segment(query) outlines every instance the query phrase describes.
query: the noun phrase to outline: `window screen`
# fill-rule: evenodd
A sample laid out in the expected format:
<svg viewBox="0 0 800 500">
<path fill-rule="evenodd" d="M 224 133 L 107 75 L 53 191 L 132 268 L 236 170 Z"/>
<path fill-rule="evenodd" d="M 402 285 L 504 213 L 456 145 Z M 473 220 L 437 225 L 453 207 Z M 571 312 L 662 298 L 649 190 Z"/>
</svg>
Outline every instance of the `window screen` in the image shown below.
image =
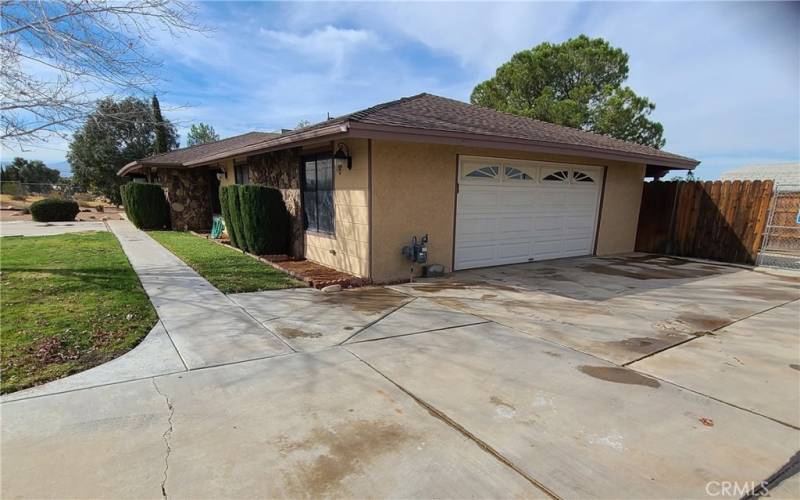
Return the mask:
<svg viewBox="0 0 800 500">
<path fill-rule="evenodd" d="M 303 189 L 303 201 L 306 220 L 308 229 L 313 231 L 334 234 L 334 222 L 333 181 L 333 170 L 332 159 L 330 155 L 311 155 L 303 158 L 303 172 L 304 176 Z"/>
</svg>

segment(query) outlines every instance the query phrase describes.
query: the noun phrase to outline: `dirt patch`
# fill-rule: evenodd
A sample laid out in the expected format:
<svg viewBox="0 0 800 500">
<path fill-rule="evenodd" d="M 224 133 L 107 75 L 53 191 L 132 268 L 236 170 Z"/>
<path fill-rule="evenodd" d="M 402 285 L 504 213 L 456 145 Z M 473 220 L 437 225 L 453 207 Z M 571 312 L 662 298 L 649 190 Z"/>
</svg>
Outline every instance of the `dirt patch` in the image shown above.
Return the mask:
<svg viewBox="0 0 800 500">
<path fill-rule="evenodd" d="M 325 294 L 322 303 L 334 306 L 348 306 L 358 312 L 369 315 L 381 314 L 399 306 L 409 297 L 404 294 L 385 288 L 361 288 L 333 294 Z"/>
<path fill-rule="evenodd" d="M 409 284 L 413 289 L 418 291 L 432 293 L 437 293 L 445 291 L 474 289 L 481 290 L 489 289 L 492 290 L 512 292 L 519 292 L 520 289 L 507 285 L 486 281 L 482 281 L 474 283 L 470 283 L 450 281 L 437 281 L 431 282 Z"/>
<path fill-rule="evenodd" d="M 495 294 L 484 294 L 481 296 L 481 300 L 485 300 L 490 299 L 497 297 L 497 295 Z"/>
<path fill-rule="evenodd" d="M 662 280 L 685 279 L 693 279 L 710 276 L 719 273 L 715 271 L 705 270 L 695 266 L 685 269 L 681 268 L 677 268 L 678 264 L 647 263 L 645 264 L 617 259 L 616 258 L 614 262 L 607 264 L 598 264 L 592 263 L 580 266 L 580 269 L 597 274 L 602 274 L 617 277 L 622 277 L 639 280 Z"/>
<path fill-rule="evenodd" d="M 800 365 L 798 364 L 789 364 L 789 367 L 795 370 L 796 370 L 800 371 Z"/>
<path fill-rule="evenodd" d="M 655 388 L 660 387 L 660 383 L 656 380 L 640 374 L 632 370 L 619 367 L 594 366 L 584 365 L 579 365 L 578 370 L 585 374 L 598 379 L 610 382 L 623 384 L 640 385 Z"/>
<path fill-rule="evenodd" d="M 760 286 L 739 286 L 732 288 L 736 293 L 747 297 L 750 297 L 767 301 L 788 301 L 793 299 L 800 298 L 800 291 L 796 288 L 762 287 Z"/>
<path fill-rule="evenodd" d="M 641 354 L 648 354 L 662 350 L 675 344 L 685 339 L 685 337 L 676 335 L 672 338 L 633 337 L 621 340 L 605 342 L 604 344 L 613 347 L 620 347 L 626 350 Z"/>
<path fill-rule="evenodd" d="M 320 455 L 304 463 L 300 464 L 291 471 L 288 481 L 292 497 L 301 498 L 317 498 L 325 496 L 348 496 L 345 491 L 339 493 L 342 483 L 348 476 L 363 472 L 365 466 L 378 457 L 389 452 L 397 450 L 401 445 L 414 437 L 403 426 L 378 420 L 359 420 L 338 424 L 331 427 L 315 427 L 307 438 L 301 441 L 285 443 L 280 449 L 283 454 L 290 455 L 294 452 L 315 453 L 320 449 L 324 450 Z"/>
<path fill-rule="evenodd" d="M 770 274 L 770 276 L 775 278 L 781 281 L 797 284 L 800 284 L 800 277 L 793 276 L 775 275 Z"/>
<path fill-rule="evenodd" d="M 551 351 L 543 351 L 544 354 L 548 356 L 556 358 L 560 358 L 562 355 L 559 353 Z"/>
<path fill-rule="evenodd" d="M 643 262 L 654 263 L 659 265 L 674 266 L 682 266 L 691 263 L 691 261 L 675 257 L 655 254 L 647 254 L 643 255 L 637 255 L 615 258 L 614 260 L 625 262 L 634 262 L 632 263 Z"/>
<path fill-rule="evenodd" d="M 708 315 L 693 313 L 682 313 L 677 318 L 677 320 L 689 326 L 692 332 L 686 332 L 697 336 L 706 335 L 709 331 L 713 331 L 732 323 L 734 320 L 730 318 L 724 318 Z"/>
<path fill-rule="evenodd" d="M 493 404 L 500 406 L 504 406 L 509 408 L 513 410 L 516 410 L 515 406 L 503 400 L 497 396 L 491 396 L 490 401 Z"/>
<path fill-rule="evenodd" d="M 289 327 L 278 327 L 277 330 L 280 335 L 286 338 L 318 338 L 322 336 L 322 334 L 318 332 L 308 332 L 301 330 Z"/>
</svg>

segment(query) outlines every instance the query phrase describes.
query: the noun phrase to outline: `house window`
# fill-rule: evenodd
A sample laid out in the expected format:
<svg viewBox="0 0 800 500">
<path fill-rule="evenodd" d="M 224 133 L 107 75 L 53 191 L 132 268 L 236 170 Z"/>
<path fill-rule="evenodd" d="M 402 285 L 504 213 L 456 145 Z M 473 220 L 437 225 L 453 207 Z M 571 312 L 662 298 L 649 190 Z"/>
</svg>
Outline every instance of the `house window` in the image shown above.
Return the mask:
<svg viewBox="0 0 800 500">
<path fill-rule="evenodd" d="M 577 170 L 573 170 L 573 182 L 593 183 L 594 181 L 590 174 L 586 173 Z"/>
<path fill-rule="evenodd" d="M 334 230 L 333 176 L 333 166 L 332 157 L 328 154 L 318 154 L 302 157 L 302 167 L 304 176 L 303 185 L 303 204 L 308 230 L 322 233 L 333 234 Z"/>
<path fill-rule="evenodd" d="M 234 162 L 235 178 L 235 184 L 250 184 L 249 173 L 249 166 L 246 162 Z"/>
<path fill-rule="evenodd" d="M 466 175 L 466 177 L 479 178 L 488 178 L 492 179 L 497 177 L 499 168 L 496 166 L 487 166 L 473 170 Z"/>
<path fill-rule="evenodd" d="M 523 181 L 528 180 L 535 180 L 529 173 L 524 170 L 524 166 L 519 168 L 510 166 L 505 166 L 505 177 L 510 180 L 519 180 Z"/>
<path fill-rule="evenodd" d="M 542 181 L 560 182 L 565 182 L 569 180 L 569 172 L 566 170 L 558 170 L 547 174 L 543 176 Z"/>
</svg>

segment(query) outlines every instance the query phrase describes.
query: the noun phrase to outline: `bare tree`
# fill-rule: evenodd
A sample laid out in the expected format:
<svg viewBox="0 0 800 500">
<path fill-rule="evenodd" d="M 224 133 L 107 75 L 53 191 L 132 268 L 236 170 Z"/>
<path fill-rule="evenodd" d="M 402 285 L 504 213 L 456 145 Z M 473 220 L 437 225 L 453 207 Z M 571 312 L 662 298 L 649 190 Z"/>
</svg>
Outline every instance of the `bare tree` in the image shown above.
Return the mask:
<svg viewBox="0 0 800 500">
<path fill-rule="evenodd" d="M 154 41 L 153 33 L 165 32 L 177 36 L 193 31 L 205 31 L 195 22 L 196 10 L 192 4 L 178 0 L 128 0 L 114 1 L 92 0 L 2 0 L 0 7 L 0 123 L 0 141 L 20 146 L 45 139 L 53 134 L 64 137 L 73 126 L 88 116 L 99 97 L 116 92 L 128 94 L 149 91 L 155 82 L 154 72 L 161 62 L 148 55 L 147 45 Z"/>
</svg>

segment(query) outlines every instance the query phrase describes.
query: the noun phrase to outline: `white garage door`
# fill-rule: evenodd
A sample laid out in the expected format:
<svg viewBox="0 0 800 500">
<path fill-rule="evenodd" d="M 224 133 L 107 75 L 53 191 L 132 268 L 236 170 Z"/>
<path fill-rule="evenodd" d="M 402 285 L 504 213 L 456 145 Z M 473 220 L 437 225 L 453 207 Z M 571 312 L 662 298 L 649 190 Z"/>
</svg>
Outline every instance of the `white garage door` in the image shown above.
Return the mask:
<svg viewBox="0 0 800 500">
<path fill-rule="evenodd" d="M 459 188 L 457 203 L 455 253 L 455 269 L 462 269 L 532 261 L 572 256 L 591 255 L 593 251 L 602 179 L 602 167 L 597 167 L 476 157 L 461 157 L 459 165 Z"/>
</svg>

